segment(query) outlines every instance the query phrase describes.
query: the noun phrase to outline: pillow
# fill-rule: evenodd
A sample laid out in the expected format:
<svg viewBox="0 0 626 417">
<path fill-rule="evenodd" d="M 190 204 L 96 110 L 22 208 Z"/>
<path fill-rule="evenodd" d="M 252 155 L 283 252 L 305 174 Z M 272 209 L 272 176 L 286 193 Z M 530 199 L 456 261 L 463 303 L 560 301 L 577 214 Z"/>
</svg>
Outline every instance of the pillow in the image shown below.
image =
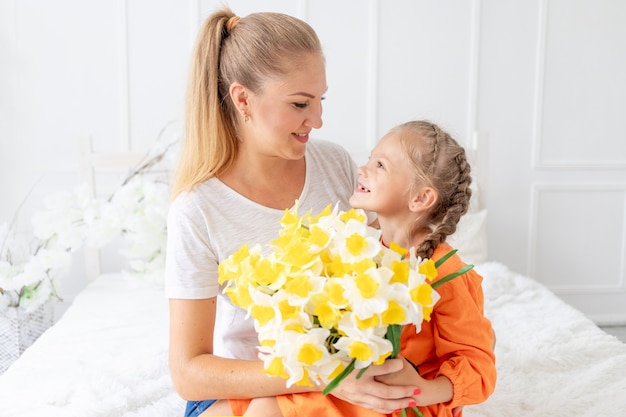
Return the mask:
<svg viewBox="0 0 626 417">
<path fill-rule="evenodd" d="M 469 264 L 475 264 L 487 262 L 487 209 L 481 207 L 480 200 L 480 192 L 478 184 L 474 181 L 471 185 L 472 193 L 468 212 L 462 216 L 457 226 L 456 232 L 447 238 L 447 243 L 458 250 L 457 254 L 460 256 L 463 261 Z"/>
<path fill-rule="evenodd" d="M 482 263 L 487 261 L 487 233 L 486 229 L 487 219 L 487 209 L 483 209 L 474 212 L 470 211 L 463 216 L 458 223 L 456 232 L 447 238 L 447 243 L 456 249 L 459 249 L 457 253 L 466 264 L 475 264 Z"/>
</svg>

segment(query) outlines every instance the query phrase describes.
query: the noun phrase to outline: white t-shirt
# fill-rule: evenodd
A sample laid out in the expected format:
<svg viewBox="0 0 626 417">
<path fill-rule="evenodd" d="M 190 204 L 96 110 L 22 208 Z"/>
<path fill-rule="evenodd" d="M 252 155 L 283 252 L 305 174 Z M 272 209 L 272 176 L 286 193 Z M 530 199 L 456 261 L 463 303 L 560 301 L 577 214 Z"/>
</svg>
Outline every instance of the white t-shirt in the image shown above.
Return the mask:
<svg viewBox="0 0 626 417">
<path fill-rule="evenodd" d="M 214 355 L 242 359 L 258 359 L 257 352 L 258 340 L 252 319 L 245 319 L 246 312 L 230 303 L 229 297 L 223 294 L 218 283 L 218 263 L 239 249 L 241 245 L 247 244 L 251 247 L 260 243 L 267 255 L 267 244 L 277 237 L 284 211 L 266 207 L 252 201 L 233 190 L 215 177 L 197 186 L 193 191 L 179 195 L 171 205 L 168 215 L 168 236 L 166 258 L 166 294 L 168 298 L 183 299 L 203 299 L 217 296 L 217 314 L 214 335 Z M 320 212 L 328 205 L 338 203 L 340 211 L 350 209 L 348 201 L 357 183 L 356 166 L 346 150 L 334 143 L 318 140 L 310 140 L 305 153 L 306 179 L 299 199 L 299 215 L 304 214 L 311 209 L 314 215 Z"/>
</svg>

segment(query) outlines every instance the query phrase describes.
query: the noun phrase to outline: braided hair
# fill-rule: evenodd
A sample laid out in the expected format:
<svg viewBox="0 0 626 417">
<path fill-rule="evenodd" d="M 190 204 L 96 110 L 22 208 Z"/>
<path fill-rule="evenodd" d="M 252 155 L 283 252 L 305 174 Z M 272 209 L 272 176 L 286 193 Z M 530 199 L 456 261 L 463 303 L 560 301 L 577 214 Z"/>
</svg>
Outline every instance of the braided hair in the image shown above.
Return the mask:
<svg viewBox="0 0 626 417">
<path fill-rule="evenodd" d="M 392 131 L 400 134 L 402 144 L 406 152 L 409 162 L 415 171 L 415 177 L 412 186 L 424 185 L 434 188 L 439 195 L 427 218 L 416 219 L 418 224 L 408 233 L 410 237 L 420 229 L 425 229 L 426 236 L 422 243 L 416 248 L 417 255 L 427 258 L 431 257 L 436 246 L 445 241 L 447 236 L 453 234 L 462 215 L 466 213 L 469 207 L 471 192 L 470 185 L 472 180 L 470 164 L 467 160 L 464 148 L 455 141 L 450 135 L 435 124 L 428 121 L 411 121 L 393 128 Z"/>
</svg>

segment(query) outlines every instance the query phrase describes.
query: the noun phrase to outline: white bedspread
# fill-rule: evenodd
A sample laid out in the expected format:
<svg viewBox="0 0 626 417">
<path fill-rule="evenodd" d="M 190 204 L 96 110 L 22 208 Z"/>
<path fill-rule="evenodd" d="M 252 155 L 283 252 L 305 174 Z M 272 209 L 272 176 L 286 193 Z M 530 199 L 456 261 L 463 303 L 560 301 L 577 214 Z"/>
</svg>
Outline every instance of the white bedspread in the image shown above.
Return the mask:
<svg viewBox="0 0 626 417">
<path fill-rule="evenodd" d="M 58 323 L 50 329 L 0 377 L 0 416 L 85 417 L 109 416 L 114 417 L 178 417 L 183 415 L 184 403 L 173 390 L 167 367 L 167 303 L 161 290 L 149 284 L 117 275 L 103 275 L 82 292 Z M 553 416 L 626 416 L 626 344 L 603 332 L 582 314 L 560 300 L 543 286 L 528 278 L 512 272 L 499 263 L 485 263 L 476 266 L 485 278 L 486 309 L 497 333 L 496 353 L 499 376 L 496 392 L 486 403 L 465 408 L 464 417 Z"/>
<path fill-rule="evenodd" d="M 149 283 L 119 275 L 102 275 L 81 292 L 60 320 L 40 337 L 0 378 L 0 416 L 74 417 L 127 416 L 175 417 L 183 415 L 184 401 L 174 392 L 167 368 L 168 326 L 167 301 L 162 290 Z"/>
</svg>

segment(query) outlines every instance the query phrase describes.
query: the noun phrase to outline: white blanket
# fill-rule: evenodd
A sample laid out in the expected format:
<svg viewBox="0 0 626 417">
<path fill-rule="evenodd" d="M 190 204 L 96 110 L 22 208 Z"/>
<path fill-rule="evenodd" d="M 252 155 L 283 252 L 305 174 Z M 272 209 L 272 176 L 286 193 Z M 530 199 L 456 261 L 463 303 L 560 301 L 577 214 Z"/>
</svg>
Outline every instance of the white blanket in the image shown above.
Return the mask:
<svg viewBox="0 0 626 417">
<path fill-rule="evenodd" d="M 103 275 L 82 292 L 58 323 L 50 329 L 0 377 L 0 415 L 4 417 L 32 416 L 55 417 L 119 417 L 179 417 L 183 415 L 184 402 L 173 390 L 167 367 L 168 311 L 162 291 L 149 284 L 117 275 Z M 512 272 L 499 263 L 484 263 L 475 267 L 485 278 L 486 311 L 494 326 L 497 336 L 496 354 L 499 377 L 495 393 L 486 403 L 465 408 L 464 417 L 553 416 L 626 416 L 626 344 L 603 332 L 581 313 L 565 303 L 544 287 L 531 279 Z"/>
</svg>

